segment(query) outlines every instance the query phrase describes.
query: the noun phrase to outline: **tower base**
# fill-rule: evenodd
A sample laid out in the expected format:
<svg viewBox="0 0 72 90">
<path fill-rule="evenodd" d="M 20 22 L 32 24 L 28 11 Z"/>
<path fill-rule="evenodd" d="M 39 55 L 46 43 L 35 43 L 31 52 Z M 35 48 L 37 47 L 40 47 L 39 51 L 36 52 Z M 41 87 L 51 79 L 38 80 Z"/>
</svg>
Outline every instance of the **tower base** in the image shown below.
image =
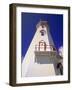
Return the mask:
<svg viewBox="0 0 72 90">
<path fill-rule="evenodd" d="M 53 64 L 38 64 L 36 63 L 34 64 L 29 67 L 27 72 L 25 76 L 28 77 L 34 77 L 47 76 L 56 75 L 55 71 L 54 66 Z"/>
</svg>

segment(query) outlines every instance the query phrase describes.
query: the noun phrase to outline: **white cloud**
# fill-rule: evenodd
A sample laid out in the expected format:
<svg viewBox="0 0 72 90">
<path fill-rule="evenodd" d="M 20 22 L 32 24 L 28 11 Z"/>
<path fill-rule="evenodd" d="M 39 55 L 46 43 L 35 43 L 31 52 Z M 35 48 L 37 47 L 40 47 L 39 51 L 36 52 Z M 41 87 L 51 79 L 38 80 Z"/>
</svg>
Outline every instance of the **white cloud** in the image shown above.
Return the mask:
<svg viewBox="0 0 72 90">
<path fill-rule="evenodd" d="M 59 55 L 63 57 L 63 46 L 60 46 L 59 49 Z"/>
</svg>

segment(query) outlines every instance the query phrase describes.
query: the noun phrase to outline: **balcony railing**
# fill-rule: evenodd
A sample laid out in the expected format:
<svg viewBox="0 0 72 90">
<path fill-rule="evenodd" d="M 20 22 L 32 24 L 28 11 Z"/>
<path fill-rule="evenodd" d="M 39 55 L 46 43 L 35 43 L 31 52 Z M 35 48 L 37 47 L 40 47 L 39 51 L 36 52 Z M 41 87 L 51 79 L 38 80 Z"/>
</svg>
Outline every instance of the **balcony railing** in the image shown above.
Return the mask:
<svg viewBox="0 0 72 90">
<path fill-rule="evenodd" d="M 35 45 L 35 51 L 56 51 L 56 49 L 53 45 L 49 45 L 43 46 Z"/>
</svg>

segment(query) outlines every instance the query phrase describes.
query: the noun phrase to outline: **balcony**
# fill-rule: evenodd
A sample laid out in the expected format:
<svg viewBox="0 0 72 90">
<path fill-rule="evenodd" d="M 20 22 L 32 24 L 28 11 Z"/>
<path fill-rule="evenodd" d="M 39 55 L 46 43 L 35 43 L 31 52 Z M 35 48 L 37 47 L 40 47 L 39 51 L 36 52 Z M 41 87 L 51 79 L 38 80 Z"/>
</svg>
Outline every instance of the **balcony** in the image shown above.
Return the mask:
<svg viewBox="0 0 72 90">
<path fill-rule="evenodd" d="M 47 57 L 51 59 L 54 59 L 59 60 L 63 58 L 58 54 L 58 53 L 55 47 L 51 45 L 46 45 L 46 47 L 44 46 L 35 45 L 35 56 L 39 57 L 37 56 L 41 57 L 44 56 L 42 57 Z"/>
<path fill-rule="evenodd" d="M 43 44 L 43 46 L 37 45 L 35 45 L 35 51 L 41 52 L 44 51 L 42 52 L 51 51 L 56 51 L 56 48 L 52 45 L 48 45 L 44 46 Z"/>
<path fill-rule="evenodd" d="M 44 55 L 55 56 L 57 52 L 56 48 L 52 45 L 48 45 L 44 46 L 45 45 L 39 46 L 41 45 L 35 45 L 35 54 L 38 55 Z"/>
</svg>

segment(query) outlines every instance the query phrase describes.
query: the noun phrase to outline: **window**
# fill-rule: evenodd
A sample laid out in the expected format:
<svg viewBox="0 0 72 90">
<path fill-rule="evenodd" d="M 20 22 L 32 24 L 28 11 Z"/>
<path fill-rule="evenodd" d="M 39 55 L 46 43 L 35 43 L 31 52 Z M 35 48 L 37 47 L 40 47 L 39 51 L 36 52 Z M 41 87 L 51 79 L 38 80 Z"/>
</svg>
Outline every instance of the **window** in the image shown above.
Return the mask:
<svg viewBox="0 0 72 90">
<path fill-rule="evenodd" d="M 46 32 L 45 30 L 41 30 L 40 32 L 42 37 L 43 36 L 44 36 Z"/>
<path fill-rule="evenodd" d="M 45 43 L 42 39 L 39 43 L 39 50 L 45 51 L 46 49 L 46 41 Z"/>
<path fill-rule="evenodd" d="M 54 46 L 53 48 L 54 52 L 56 50 Z"/>
<path fill-rule="evenodd" d="M 44 28 L 44 25 L 42 25 L 42 28 Z"/>
</svg>

